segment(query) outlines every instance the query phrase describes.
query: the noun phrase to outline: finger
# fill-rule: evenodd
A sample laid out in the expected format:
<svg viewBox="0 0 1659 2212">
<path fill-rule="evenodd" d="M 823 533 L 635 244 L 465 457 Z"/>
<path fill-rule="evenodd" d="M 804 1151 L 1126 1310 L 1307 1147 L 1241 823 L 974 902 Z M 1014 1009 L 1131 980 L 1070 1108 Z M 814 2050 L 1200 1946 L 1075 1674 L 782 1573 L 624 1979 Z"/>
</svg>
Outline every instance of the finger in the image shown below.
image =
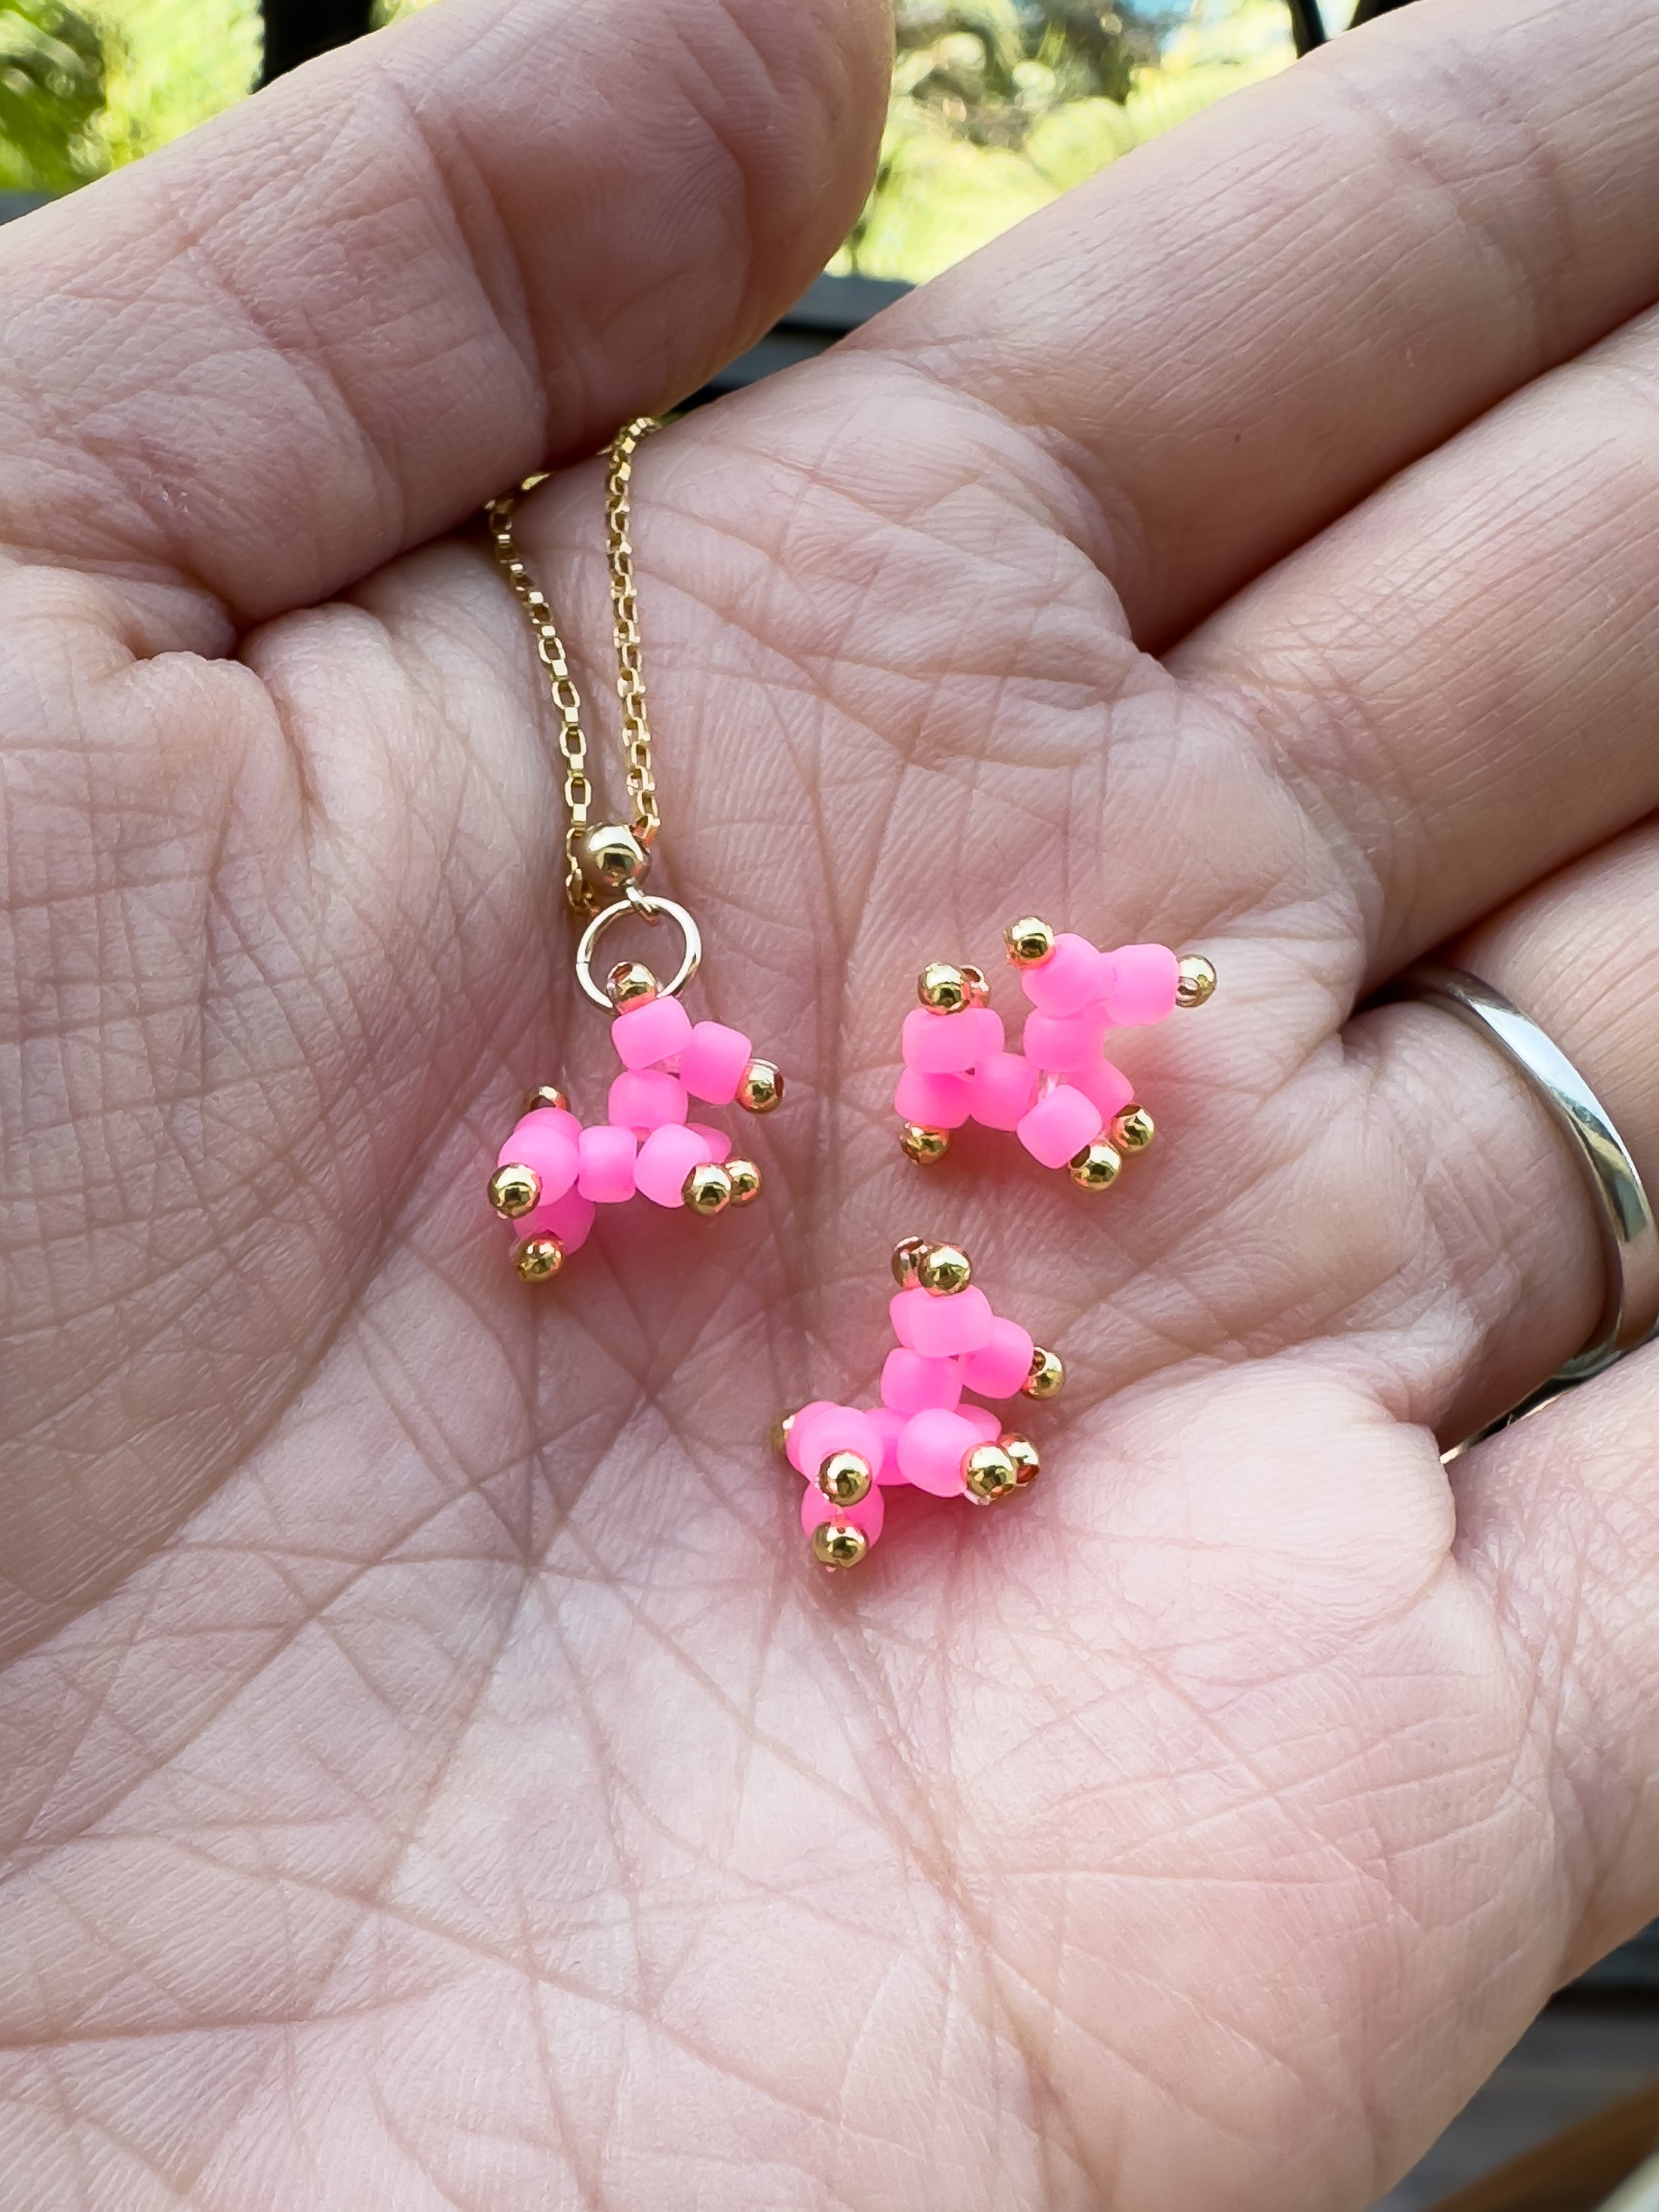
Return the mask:
<svg viewBox="0 0 1659 2212">
<path fill-rule="evenodd" d="M 1368 1096 L 1376 1158 L 1393 1157 L 1394 1205 L 1416 1228 L 1425 1261 L 1419 1309 L 1406 1315 L 1396 1295 L 1391 1352 L 1406 1382 L 1402 1412 L 1432 1421 L 1450 1443 L 1516 1402 L 1588 1343 L 1596 1328 L 1607 1278 L 1591 1194 L 1569 1142 L 1549 1119 L 1532 1086 L 1486 1042 L 1436 1008 L 1405 1003 L 1363 1018 L 1349 1030 L 1351 1052 L 1373 1073 Z M 1530 893 L 1452 948 L 1451 957 L 1502 991 L 1559 1045 L 1610 1114 L 1650 1193 L 1659 1193 L 1659 830 L 1646 825 Z"/>
<path fill-rule="evenodd" d="M 1473 1450 L 1459 1466 L 1460 1549 L 1468 1565 L 1489 1583 L 1540 1735 L 1551 1752 L 1550 1797 L 1571 1855 L 1583 1907 L 1561 1975 L 1570 1978 L 1659 1911 L 1659 1857 L 1654 1774 L 1659 1765 L 1659 1643 L 1652 1629 L 1659 1598 L 1659 1353 L 1651 1346 Z"/>
<path fill-rule="evenodd" d="M 1173 655 L 1171 667 L 1202 688 L 1244 701 L 1265 748 L 1325 832 L 1357 905 L 1372 981 L 1659 805 L 1659 758 L 1652 742 L 1659 688 L 1659 319 L 1650 316 L 1495 410 L 1239 597 Z"/>
<path fill-rule="evenodd" d="M 185 584 L 221 599 L 239 624 L 325 595 L 449 525 L 544 459 L 588 449 L 620 419 L 676 400 L 740 348 L 809 282 L 856 213 L 879 125 L 890 26 L 878 0 L 621 0 L 598 10 L 569 0 L 458 0 L 303 71 L 211 127 L 0 237 L 0 542 L 33 559 L 103 568 L 142 585 Z"/>
<path fill-rule="evenodd" d="M 1097 551 L 1122 593 L 1140 641 L 1156 649 L 1376 485 L 1533 376 L 1573 355 L 1659 296 L 1659 234 L 1649 216 L 1659 180 L 1659 53 L 1647 0 L 1603 0 L 1589 35 L 1577 0 L 1550 0 L 1517 13 L 1507 0 L 1452 1 L 1400 15 L 1232 99 L 1120 164 L 888 313 L 859 342 L 895 350 L 1031 427 L 1079 474 L 1097 506 Z"/>
</svg>

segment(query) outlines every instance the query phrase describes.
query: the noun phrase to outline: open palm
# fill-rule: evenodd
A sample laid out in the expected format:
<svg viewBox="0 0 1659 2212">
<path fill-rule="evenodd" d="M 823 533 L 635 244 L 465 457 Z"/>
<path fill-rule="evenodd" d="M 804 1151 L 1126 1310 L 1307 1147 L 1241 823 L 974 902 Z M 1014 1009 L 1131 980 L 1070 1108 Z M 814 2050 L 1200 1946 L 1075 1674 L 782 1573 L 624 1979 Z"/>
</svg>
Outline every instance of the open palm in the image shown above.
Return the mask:
<svg viewBox="0 0 1659 2212">
<path fill-rule="evenodd" d="M 1551 1027 L 1658 1170 L 1659 841 L 1637 824 L 1659 799 L 1659 72 L 1647 0 L 1447 0 L 1382 24 L 1144 152 L 810 368 L 665 432 L 635 468 L 636 538 L 665 820 L 659 883 L 697 912 L 709 947 L 692 1006 L 750 1030 L 790 1075 L 787 1109 L 752 1132 L 766 1195 L 717 1222 L 617 1207 L 550 1289 L 520 1285 L 481 1188 L 526 1085 L 557 1079 L 599 1111 L 610 1047 L 572 982 L 547 709 L 517 610 L 465 517 L 520 473 L 684 392 L 799 288 L 856 207 L 881 108 L 885 21 L 862 0 L 449 1 L 0 244 L 0 708 L 5 963 L 0 2207 L 127 2212 L 831 2207 L 1323 2212 L 1361 2205 L 1412 2157 L 1559 1980 L 1654 1909 L 1659 1390 L 1642 1358 L 1443 1472 L 1437 1448 L 1517 1396 L 1590 1334 L 1601 1291 L 1593 1219 L 1555 1136 L 1502 1064 L 1432 1012 L 1352 1009 L 1420 950 L 1476 928 L 1468 958 Z M 1212 953 L 1224 988 L 1204 1017 L 1142 1036 L 1132 1066 L 1160 1146 L 1098 1199 L 986 1133 L 926 1176 L 899 1157 L 889 1103 L 898 1026 L 924 958 L 991 959 L 1006 918 L 1031 909 L 1103 942 L 1154 936 Z M 965 1242 L 994 1301 L 1068 1358 L 1035 1492 L 983 1515 L 902 1492 L 858 1576 L 811 1571 L 766 1425 L 784 1405 L 869 1389 L 885 1338 L 886 1251 L 912 1230 Z M 597 466 L 586 464 L 526 502 L 520 532 L 602 706 L 610 676 Z"/>
</svg>

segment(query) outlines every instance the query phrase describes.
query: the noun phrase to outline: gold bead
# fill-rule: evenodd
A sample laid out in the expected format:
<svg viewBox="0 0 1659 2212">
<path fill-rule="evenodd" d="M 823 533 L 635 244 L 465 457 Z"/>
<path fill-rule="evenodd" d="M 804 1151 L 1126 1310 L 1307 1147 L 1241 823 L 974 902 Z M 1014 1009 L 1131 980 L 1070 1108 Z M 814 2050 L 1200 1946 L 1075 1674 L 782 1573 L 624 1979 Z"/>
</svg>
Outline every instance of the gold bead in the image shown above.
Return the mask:
<svg viewBox="0 0 1659 2212">
<path fill-rule="evenodd" d="M 917 994 L 922 1007 L 944 1015 L 958 1012 L 969 1004 L 969 988 L 963 971 L 954 964 L 939 962 L 926 965 L 918 977 Z"/>
<path fill-rule="evenodd" d="M 970 1449 L 963 1459 L 963 1470 L 968 1497 L 979 1504 L 993 1503 L 1010 1495 L 1018 1485 L 1015 1462 L 1001 1443 L 983 1443 Z"/>
<path fill-rule="evenodd" d="M 893 1278 L 901 1290 L 915 1287 L 918 1282 L 921 1260 L 932 1249 L 928 1239 L 911 1236 L 901 1241 L 895 1248 L 890 1263 Z"/>
<path fill-rule="evenodd" d="M 869 1463 L 860 1455 L 848 1450 L 830 1455 L 820 1466 L 815 1478 L 817 1488 L 833 1503 L 842 1507 L 858 1504 L 869 1494 L 872 1479 Z"/>
<path fill-rule="evenodd" d="M 1041 1462 L 1036 1448 L 1024 1436 L 1010 1433 L 1002 1435 L 999 1442 L 1014 1465 L 1016 1487 L 1024 1488 L 1033 1483 L 1041 1471 Z"/>
<path fill-rule="evenodd" d="M 1046 1401 L 1056 1395 L 1064 1383 L 1066 1372 L 1063 1362 L 1058 1354 L 1038 1346 L 1034 1348 L 1030 1372 L 1024 1383 L 1020 1386 L 1022 1394 L 1036 1401 Z"/>
<path fill-rule="evenodd" d="M 619 1011 L 651 1003 L 660 995 L 660 985 L 653 972 L 642 963 L 629 961 L 617 963 L 610 970 L 606 981 L 606 993 L 613 1006 Z"/>
<path fill-rule="evenodd" d="M 924 1166 L 934 1164 L 944 1158 L 950 1149 L 951 1137 L 948 1132 L 928 1129 L 919 1125 L 907 1124 L 901 1133 L 900 1141 L 902 1149 L 913 1162 Z"/>
<path fill-rule="evenodd" d="M 769 1113 L 781 1103 L 784 1092 L 784 1078 L 776 1066 L 769 1061 L 756 1059 L 748 1064 L 740 1080 L 736 1095 L 738 1103 L 746 1111 L 757 1115 Z"/>
<path fill-rule="evenodd" d="M 526 1165 L 511 1164 L 498 1168 L 491 1176 L 488 1186 L 489 1202 L 495 1212 L 504 1219 L 515 1220 L 532 1212 L 540 1200 L 541 1181 L 534 1170 Z"/>
<path fill-rule="evenodd" d="M 527 1283 L 537 1283 L 547 1280 L 558 1273 L 563 1263 L 563 1251 L 557 1240 L 550 1237 L 538 1237 L 523 1241 L 515 1248 L 514 1263 L 520 1276 Z"/>
<path fill-rule="evenodd" d="M 852 1523 L 828 1521 L 818 1523 L 811 1533 L 810 1547 L 812 1556 L 821 1565 L 831 1570 L 854 1568 L 866 1558 L 870 1546 L 863 1532 Z"/>
<path fill-rule="evenodd" d="M 544 1109 L 569 1111 L 568 1097 L 555 1085 L 539 1085 L 526 1092 L 520 1112 L 525 1115 Z"/>
<path fill-rule="evenodd" d="M 989 1005 L 990 989 L 988 980 L 978 966 L 963 964 L 961 972 L 967 988 L 969 1005 L 976 1007 L 984 1007 Z"/>
<path fill-rule="evenodd" d="M 650 870 L 650 855 L 633 830 L 626 824 L 609 823 L 593 826 L 580 836 L 577 848 L 578 865 L 585 881 L 596 891 L 615 895 L 622 893 L 629 884 L 640 882 Z"/>
<path fill-rule="evenodd" d="M 730 1204 L 740 1207 L 750 1203 L 760 1194 L 763 1186 L 761 1171 L 754 1162 L 747 1159 L 733 1158 L 726 1161 L 724 1170 L 730 1186 Z"/>
<path fill-rule="evenodd" d="M 1214 994 L 1218 981 L 1217 971 L 1212 962 L 1203 955 L 1188 955 L 1179 960 L 1179 978 L 1176 997 L 1176 1007 L 1190 1010 L 1202 1006 Z"/>
<path fill-rule="evenodd" d="M 917 1281 L 924 1290 L 935 1296 L 952 1296 L 968 1287 L 972 1279 L 972 1265 L 968 1255 L 957 1247 L 943 1243 L 930 1246 L 917 1261 Z"/>
<path fill-rule="evenodd" d="M 724 1166 L 705 1162 L 693 1168 L 688 1174 L 681 1188 L 686 1209 L 700 1216 L 709 1218 L 723 1212 L 732 1200 L 732 1180 Z"/>
<path fill-rule="evenodd" d="M 1097 1139 L 1074 1155 L 1068 1164 L 1068 1171 L 1073 1180 L 1082 1188 L 1093 1191 L 1107 1189 L 1117 1179 L 1122 1166 L 1121 1157 L 1111 1144 L 1103 1139 Z"/>
<path fill-rule="evenodd" d="M 1144 1108 L 1133 1103 L 1114 1116 L 1109 1131 L 1110 1143 L 1121 1152 L 1133 1154 L 1142 1152 L 1152 1144 L 1156 1132 L 1152 1119 Z"/>
<path fill-rule="evenodd" d="M 1024 917 L 1007 925 L 1003 933 L 1008 959 L 1015 966 L 1024 968 L 1039 965 L 1049 958 L 1054 948 L 1055 933 L 1048 924 L 1036 917 Z"/>
<path fill-rule="evenodd" d="M 798 1415 L 797 1409 L 778 1416 L 772 1423 L 769 1432 L 770 1442 L 775 1451 L 781 1455 L 786 1453 L 790 1435 Z"/>
</svg>

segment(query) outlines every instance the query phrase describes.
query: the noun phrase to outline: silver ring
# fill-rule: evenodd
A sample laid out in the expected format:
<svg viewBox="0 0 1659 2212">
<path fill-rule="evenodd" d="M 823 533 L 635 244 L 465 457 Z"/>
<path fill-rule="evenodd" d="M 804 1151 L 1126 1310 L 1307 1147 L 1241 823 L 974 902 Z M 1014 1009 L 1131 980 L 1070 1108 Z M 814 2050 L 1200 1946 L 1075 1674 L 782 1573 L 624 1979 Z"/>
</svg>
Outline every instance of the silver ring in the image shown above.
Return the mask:
<svg viewBox="0 0 1659 2212">
<path fill-rule="evenodd" d="M 587 997 L 609 1012 L 614 1010 L 607 993 L 593 978 L 591 963 L 600 938 L 615 922 L 635 915 L 653 924 L 665 915 L 680 927 L 684 940 L 684 956 L 672 981 L 660 987 L 660 995 L 676 998 L 699 969 L 702 950 L 700 932 L 693 916 L 682 906 L 669 899 L 639 893 L 631 884 L 624 896 L 592 915 L 579 941 L 574 959 L 578 979 Z"/>
<path fill-rule="evenodd" d="M 1448 1012 L 1493 1043 L 1527 1082 L 1571 1144 L 1595 1204 L 1606 1256 L 1606 1288 L 1602 1313 L 1590 1342 L 1550 1379 L 1550 1386 L 1579 1381 L 1606 1368 L 1650 1336 L 1659 1322 L 1659 1229 L 1634 1161 L 1596 1095 L 1551 1038 L 1498 991 L 1468 971 L 1430 963 L 1408 968 L 1379 995 L 1385 1000 L 1419 1000 Z"/>
</svg>

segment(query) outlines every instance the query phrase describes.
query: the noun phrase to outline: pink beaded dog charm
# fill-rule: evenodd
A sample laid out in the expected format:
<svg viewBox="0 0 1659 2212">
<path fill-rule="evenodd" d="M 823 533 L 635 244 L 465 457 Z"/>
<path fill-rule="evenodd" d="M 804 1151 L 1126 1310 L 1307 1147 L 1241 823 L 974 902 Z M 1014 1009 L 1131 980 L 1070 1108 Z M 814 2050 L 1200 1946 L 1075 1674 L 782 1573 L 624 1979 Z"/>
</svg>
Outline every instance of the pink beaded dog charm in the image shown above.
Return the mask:
<svg viewBox="0 0 1659 2212">
<path fill-rule="evenodd" d="M 906 1017 L 902 1034 L 903 1067 L 895 1095 L 904 1152 L 919 1164 L 931 1164 L 945 1156 L 952 1131 L 969 1121 L 1015 1133 L 1024 1148 L 1046 1168 L 1066 1168 L 1081 1187 L 1101 1190 L 1116 1180 L 1126 1156 L 1145 1151 L 1155 1134 L 1151 1116 L 1135 1101 L 1131 1080 L 1103 1054 L 1107 1031 L 1160 1022 L 1176 1009 L 1201 1006 L 1216 989 L 1216 969 L 1202 955 L 1180 957 L 1162 945 L 1134 945 L 1103 953 L 1079 935 L 1056 933 L 1039 919 L 1021 919 L 1004 931 L 1009 961 L 1018 971 L 1029 1005 L 1020 1051 L 1008 1050 L 1002 1020 L 989 1006 L 989 985 L 978 968 L 931 963 L 918 979 L 920 1006 Z"/>
<path fill-rule="evenodd" d="M 774 1063 L 754 1057 L 749 1038 L 715 1021 L 692 1022 L 677 998 L 640 963 L 627 962 L 611 969 L 605 989 L 615 1012 L 611 1033 L 623 1066 L 610 1086 L 606 1121 L 584 1127 L 556 1088 L 538 1089 L 501 1150 L 489 1187 L 490 1204 L 515 1231 L 514 1265 L 526 1282 L 548 1280 L 588 1237 L 599 1206 L 643 1197 L 658 1206 L 710 1217 L 750 1202 L 761 1191 L 761 1172 L 752 1161 L 732 1157 L 732 1141 L 723 1132 L 688 1120 L 691 1101 L 714 1107 L 737 1103 L 753 1115 L 770 1112 L 783 1097 L 783 1079 Z"/>
<path fill-rule="evenodd" d="M 879 1538 L 884 1518 L 884 1490 L 901 1484 L 981 1505 L 1000 1502 L 1030 1486 L 1040 1471 L 1039 1454 L 1025 1437 L 1006 1431 L 998 1413 L 963 1400 L 964 1389 L 993 1400 L 1052 1398 L 1065 1379 L 1061 1361 L 1016 1322 L 996 1316 L 983 1292 L 973 1285 L 971 1262 L 960 1248 L 910 1237 L 896 1248 L 892 1271 L 900 1287 L 890 1307 L 898 1343 L 883 1364 L 878 1406 L 867 1411 L 829 1401 L 813 1401 L 777 1424 L 776 1438 L 806 1484 L 800 1516 L 814 1559 L 830 1570 L 857 1565 Z"/>
</svg>

